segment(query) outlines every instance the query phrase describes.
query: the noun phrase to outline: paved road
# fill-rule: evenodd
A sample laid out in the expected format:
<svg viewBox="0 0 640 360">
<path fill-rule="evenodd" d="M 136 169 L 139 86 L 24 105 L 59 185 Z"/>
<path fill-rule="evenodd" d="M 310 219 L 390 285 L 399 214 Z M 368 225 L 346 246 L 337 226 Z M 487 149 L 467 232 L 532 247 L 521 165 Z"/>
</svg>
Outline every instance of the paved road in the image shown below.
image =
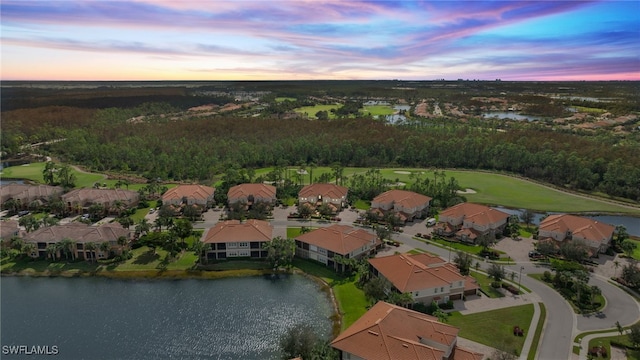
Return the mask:
<svg viewBox="0 0 640 360">
<path fill-rule="evenodd" d="M 526 261 L 504 267 L 519 274 L 521 266 L 523 274 L 521 284 L 529 289 L 540 297 L 544 303 L 547 312 L 545 326 L 538 349 L 538 359 L 551 360 L 563 360 L 572 358 L 572 351 L 573 339 L 579 332 L 600 329 L 613 329 L 617 320 L 625 326 L 636 322 L 640 315 L 640 305 L 630 296 L 618 288 L 606 282 L 606 278 L 594 275 L 590 280 L 589 284 L 598 286 L 608 301 L 607 305 L 599 314 L 590 316 L 576 315 L 563 297 L 550 287 L 536 280 L 523 275 L 531 273 L 544 273 L 545 268 L 535 263 Z M 420 222 L 405 227 L 405 233 L 393 233 L 392 238 L 412 248 L 424 249 L 445 259 L 453 259 L 455 252 L 412 238 L 418 232 L 427 232 L 425 225 Z M 287 226 L 299 226 L 310 225 L 316 227 L 328 226 L 332 223 L 308 222 L 303 222 L 296 220 L 286 220 L 286 213 L 291 210 L 278 210 L 274 212 L 275 219 L 271 221 L 277 233 L 284 232 Z M 207 228 L 216 224 L 220 211 L 210 212 L 210 216 L 205 216 L 205 222 L 197 224 L 196 228 Z M 344 211 L 341 214 L 343 224 L 351 225 L 358 212 Z M 485 270 L 490 266 L 490 262 L 480 261 L 481 268 Z"/>
</svg>

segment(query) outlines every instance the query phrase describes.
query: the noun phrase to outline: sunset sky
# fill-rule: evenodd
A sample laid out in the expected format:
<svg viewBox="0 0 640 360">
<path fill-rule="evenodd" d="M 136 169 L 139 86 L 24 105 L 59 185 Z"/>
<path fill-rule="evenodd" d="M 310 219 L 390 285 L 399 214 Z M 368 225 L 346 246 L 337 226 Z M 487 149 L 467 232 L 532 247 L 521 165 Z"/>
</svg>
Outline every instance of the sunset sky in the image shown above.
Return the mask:
<svg viewBox="0 0 640 360">
<path fill-rule="evenodd" d="M 117 1 L 89 0 L 1 1 L 1 80 L 247 80 L 380 79 L 432 80 L 436 79 L 531 80 L 640 80 L 640 1 L 460 1 L 365 1 L 267 0 L 253 1 L 159 0 Z"/>
</svg>

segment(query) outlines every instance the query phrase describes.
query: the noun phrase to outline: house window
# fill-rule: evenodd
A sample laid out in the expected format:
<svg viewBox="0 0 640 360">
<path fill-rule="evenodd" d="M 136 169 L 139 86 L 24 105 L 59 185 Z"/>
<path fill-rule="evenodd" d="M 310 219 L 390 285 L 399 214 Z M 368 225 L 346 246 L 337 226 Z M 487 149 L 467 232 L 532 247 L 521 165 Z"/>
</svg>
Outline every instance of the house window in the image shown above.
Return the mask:
<svg viewBox="0 0 640 360">
<path fill-rule="evenodd" d="M 438 288 L 435 288 L 434 291 L 434 293 L 438 293 Z"/>
<path fill-rule="evenodd" d="M 318 248 L 318 253 L 324 255 L 328 254 L 327 253 L 327 250 L 323 248 Z"/>
<path fill-rule="evenodd" d="M 239 252 L 239 256 L 242 257 L 246 257 L 250 256 L 250 252 L 247 250 L 240 250 Z"/>
<path fill-rule="evenodd" d="M 234 248 L 238 247 L 238 243 L 236 242 L 229 242 L 228 245 L 229 248 Z"/>
<path fill-rule="evenodd" d="M 443 292 L 444 292 L 444 287 L 441 287 L 440 291 Z"/>
<path fill-rule="evenodd" d="M 239 245 L 240 248 L 247 248 L 249 247 L 249 243 L 247 242 L 240 242 Z"/>
<path fill-rule="evenodd" d="M 415 293 L 416 298 L 418 295 L 419 297 L 419 293 L 417 290 Z"/>
</svg>

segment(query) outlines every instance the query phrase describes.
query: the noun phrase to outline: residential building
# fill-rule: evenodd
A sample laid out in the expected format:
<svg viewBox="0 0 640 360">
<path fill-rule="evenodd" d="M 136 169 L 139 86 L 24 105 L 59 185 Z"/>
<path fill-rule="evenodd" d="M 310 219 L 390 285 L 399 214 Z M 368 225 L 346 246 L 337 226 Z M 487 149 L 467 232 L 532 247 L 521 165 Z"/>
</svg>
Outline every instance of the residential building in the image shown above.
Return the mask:
<svg viewBox="0 0 640 360">
<path fill-rule="evenodd" d="M 202 185 L 192 184 L 190 185 L 179 185 L 166 191 L 162 196 L 162 201 L 163 205 L 171 205 L 175 206 L 188 205 L 196 205 L 204 209 L 211 207 L 215 203 L 214 196 L 215 189 L 212 187 Z"/>
<path fill-rule="evenodd" d="M 0 186 L 0 203 L 2 203 L 4 209 L 7 202 L 16 201 L 16 209 L 25 209 L 34 202 L 36 202 L 40 205 L 46 204 L 52 196 L 56 196 L 62 194 L 63 188 L 58 186 L 40 185 L 33 185 L 13 183 Z"/>
<path fill-rule="evenodd" d="M 439 218 L 440 223 L 433 229 L 437 234 L 447 236 L 455 236 L 458 240 L 466 242 L 474 242 L 480 236 L 489 236 L 494 238 L 503 232 L 507 224 L 510 215 L 504 212 L 482 205 L 471 203 L 461 203 L 446 209 L 440 213 Z"/>
<path fill-rule="evenodd" d="M 343 266 L 334 260 L 338 255 L 348 259 L 364 257 L 374 253 L 377 247 L 382 244 L 376 235 L 366 230 L 346 225 L 335 224 L 328 227 L 319 228 L 310 232 L 300 235 L 295 238 L 296 248 L 296 256 L 312 259 L 320 262 L 337 270 Z"/>
<path fill-rule="evenodd" d="M 0 222 L 0 243 L 5 243 L 15 236 L 21 236 L 21 232 L 18 221 L 12 220 L 4 220 Z"/>
<path fill-rule="evenodd" d="M 411 255 L 406 254 L 372 258 L 369 262 L 373 275 L 387 279 L 399 293 L 411 293 L 414 301 L 429 304 L 433 301 L 437 303 L 445 303 L 450 300 L 461 300 L 464 296 L 477 294 L 479 287 L 472 277 L 461 275 L 456 266 L 439 257 L 424 253 Z"/>
<path fill-rule="evenodd" d="M 394 360 L 400 359 L 411 360 L 435 359 L 440 360 L 483 360 L 483 355 L 461 347 L 457 345 L 459 329 L 453 326 L 439 322 L 435 317 L 381 301 L 376 304 L 354 323 L 331 342 L 331 346 L 340 352 L 340 359 L 347 360 L 363 359 Z"/>
<path fill-rule="evenodd" d="M 36 251 L 30 256 L 45 258 L 50 255 L 47 252 L 47 245 L 55 245 L 66 239 L 72 240 L 73 244 L 71 251 L 73 259 L 86 259 L 86 260 L 107 258 L 114 254 L 120 254 L 122 251 L 122 246 L 118 244 L 118 238 L 123 237 L 130 241 L 132 232 L 124 228 L 118 223 L 109 223 L 98 226 L 92 226 L 77 222 L 72 223 L 41 228 L 25 235 L 23 239 L 25 243 L 32 243 L 36 245 Z M 108 242 L 111 248 L 107 251 L 101 249 L 100 244 Z M 86 244 L 90 242 L 96 246 L 94 250 L 87 249 Z M 57 250 L 57 258 L 63 256 L 61 250 Z"/>
<path fill-rule="evenodd" d="M 78 213 L 85 212 L 92 204 L 101 204 L 107 212 L 108 210 L 119 202 L 126 208 L 137 206 L 139 200 L 139 196 L 138 192 L 134 191 L 119 189 L 105 189 L 83 188 L 73 190 L 61 196 L 61 199 L 67 208 L 68 211 Z"/>
<path fill-rule="evenodd" d="M 334 184 L 326 183 L 317 183 L 304 186 L 299 193 L 298 201 L 300 205 L 306 204 L 314 209 L 323 204 L 327 204 L 331 208 L 334 213 L 338 212 L 347 205 L 346 203 L 348 188 Z"/>
<path fill-rule="evenodd" d="M 241 222 L 237 220 L 229 220 L 218 223 L 207 231 L 200 240 L 205 243 L 205 255 L 208 260 L 219 260 L 242 257 L 258 259 L 267 257 L 267 252 L 264 248 L 264 244 L 272 240 L 273 228 L 269 222 L 261 220 L 251 220 Z"/>
<path fill-rule="evenodd" d="M 538 240 L 543 241 L 548 239 L 552 239 L 558 244 L 565 241 L 576 240 L 581 241 L 590 248 L 590 256 L 605 252 L 610 245 L 612 240 L 615 228 L 614 226 L 595 220 L 577 216 L 565 214 L 558 214 L 554 215 L 550 215 L 540 222 L 538 230 Z"/>
<path fill-rule="evenodd" d="M 248 207 L 252 206 L 255 203 L 262 202 L 270 205 L 271 206 L 275 205 L 276 199 L 276 190 L 275 186 L 261 183 L 249 183 L 247 184 L 240 184 L 232 187 L 228 190 L 227 197 L 229 206 L 236 203 L 243 203 Z"/>
<path fill-rule="evenodd" d="M 427 196 L 410 191 L 400 190 L 389 190 L 375 197 L 371 203 L 371 211 L 378 212 L 380 216 L 391 212 L 395 213 L 402 222 L 412 221 L 416 218 L 423 218 L 428 215 L 431 198 Z"/>
</svg>

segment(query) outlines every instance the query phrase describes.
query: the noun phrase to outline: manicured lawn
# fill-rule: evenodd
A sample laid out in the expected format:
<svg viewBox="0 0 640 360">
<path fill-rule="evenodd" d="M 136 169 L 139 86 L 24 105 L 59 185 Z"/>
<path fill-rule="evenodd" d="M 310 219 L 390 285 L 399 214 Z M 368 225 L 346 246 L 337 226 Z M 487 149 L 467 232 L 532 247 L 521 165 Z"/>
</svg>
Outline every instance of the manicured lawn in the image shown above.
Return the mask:
<svg viewBox="0 0 640 360">
<path fill-rule="evenodd" d="M 287 238 L 292 239 L 301 235 L 301 233 L 302 227 L 287 227 Z M 316 227 L 311 227 L 310 229 L 312 230 L 317 229 Z"/>
<path fill-rule="evenodd" d="M 7 168 L 2 171 L 2 177 L 27 179 L 39 183 L 44 183 L 43 180 L 42 172 L 45 166 L 44 161 L 39 163 L 33 163 Z M 72 168 L 72 172 L 76 178 L 76 188 L 91 187 L 97 182 L 103 183 L 106 178 L 105 175 L 94 173 L 80 173 Z"/>
<path fill-rule="evenodd" d="M 452 312 L 448 319 L 449 324 L 460 328 L 459 336 L 493 347 L 502 346 L 510 352 L 514 350 L 520 355 L 527 334 L 521 337 L 513 336 L 513 327 L 516 325 L 528 332 L 532 319 L 534 310 L 532 304 L 525 305 L 494 310 L 485 312 L 463 315 L 458 312 Z"/>
<path fill-rule="evenodd" d="M 340 104 L 331 104 L 329 105 L 323 105 L 307 106 L 294 109 L 295 112 L 303 114 L 307 114 L 308 117 L 312 118 L 316 118 L 315 114 L 320 111 L 327 111 L 330 119 L 335 117 L 331 111 L 331 109 L 337 109 L 343 106 Z"/>
<path fill-rule="evenodd" d="M 621 344 L 631 347 L 631 344 L 629 340 L 627 334 L 620 336 L 621 335 L 614 336 L 595 338 L 589 341 L 589 348 L 600 346 L 604 346 L 607 352 L 607 358 L 611 357 L 611 340 Z M 627 359 L 640 359 L 640 350 L 627 350 Z"/>
<path fill-rule="evenodd" d="M 452 253 L 452 257 L 454 256 L 453 251 L 460 250 L 474 255 L 478 255 L 482 251 L 482 247 L 480 246 L 445 240 L 440 238 L 434 237 L 429 241 L 435 242 L 443 246 L 448 247 L 446 246 L 453 248 Z M 506 254 L 500 250 L 490 249 L 490 250 L 498 253 L 501 255 Z"/>
<path fill-rule="evenodd" d="M 369 201 L 361 200 L 360 199 L 356 201 L 354 205 L 358 210 L 370 210 L 368 209 L 372 206 L 371 205 Z"/>
<path fill-rule="evenodd" d="M 323 265 L 314 261 L 299 259 L 294 259 L 294 266 L 306 273 L 320 278 L 332 287 L 342 314 L 342 331 L 348 327 L 366 312 L 369 304 L 365 296 L 363 291 L 356 287 L 356 279 L 344 277 Z"/>
<path fill-rule="evenodd" d="M 492 279 L 487 276 L 488 275 L 471 270 L 470 275 L 475 279 L 482 290 L 485 294 L 491 298 L 497 298 L 504 297 L 504 294 L 503 294 L 491 286 Z"/>
<path fill-rule="evenodd" d="M 523 227 L 519 229 L 519 236 L 523 238 L 528 238 L 532 236 L 532 232 L 529 231 Z"/>
<path fill-rule="evenodd" d="M 512 208 L 523 208 L 540 211 L 579 212 L 585 212 L 589 211 L 600 212 L 640 213 L 640 210 L 633 210 L 612 204 L 603 203 L 592 199 L 588 199 L 550 189 L 536 183 L 517 178 L 495 173 L 473 171 L 445 170 L 446 178 L 454 177 L 462 188 L 472 188 L 477 193 L 464 195 L 468 201 L 492 205 L 500 205 Z M 420 176 L 433 178 L 433 171 L 420 169 L 381 169 L 382 174 L 387 178 L 394 179 L 407 183 L 412 182 L 408 174 L 397 173 L 404 171 L 422 174 Z"/>
<path fill-rule="evenodd" d="M 384 116 L 385 115 L 390 115 L 395 113 L 395 111 L 391 106 L 385 105 L 375 105 L 371 106 L 364 106 L 363 110 L 361 110 L 361 113 L 365 114 L 370 114 L 374 116 L 380 115 Z"/>
<path fill-rule="evenodd" d="M 291 101 L 295 101 L 297 100 L 296 98 L 288 97 L 276 97 L 275 100 L 277 102 Z"/>
</svg>

